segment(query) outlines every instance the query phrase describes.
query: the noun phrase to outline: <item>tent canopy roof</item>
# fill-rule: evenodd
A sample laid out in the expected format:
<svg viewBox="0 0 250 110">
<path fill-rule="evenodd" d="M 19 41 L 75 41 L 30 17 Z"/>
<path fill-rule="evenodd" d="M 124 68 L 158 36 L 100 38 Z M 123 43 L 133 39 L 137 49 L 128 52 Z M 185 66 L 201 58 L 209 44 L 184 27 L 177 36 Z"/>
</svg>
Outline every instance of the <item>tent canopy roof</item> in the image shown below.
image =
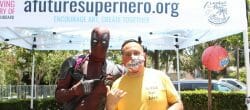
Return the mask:
<svg viewBox="0 0 250 110">
<path fill-rule="evenodd" d="M 56 5 L 48 5 L 48 2 L 44 1 L 45 2 L 40 1 L 37 3 L 31 2 L 29 3 L 19 0 L 15 4 L 14 12 L 10 14 L 0 15 L 0 22 L 2 26 L 0 28 L 0 40 L 5 42 L 29 49 L 42 50 L 84 50 L 90 48 L 90 34 L 93 28 L 99 26 L 103 26 L 109 28 L 111 33 L 110 48 L 108 49 L 119 49 L 124 40 L 141 38 L 143 44 L 147 49 L 154 50 L 171 50 L 176 49 L 176 45 L 178 45 L 180 49 L 223 37 L 241 32 L 247 29 L 247 21 L 245 0 L 228 0 L 224 1 L 216 0 L 208 0 L 204 1 L 198 0 L 178 1 L 180 0 L 158 1 L 150 1 L 130 0 L 123 2 L 107 1 L 105 0 L 101 2 L 89 1 L 89 4 L 94 4 L 93 12 L 80 11 L 72 12 L 73 8 L 69 5 L 65 5 L 65 12 L 54 12 L 56 8 Z M 46 7 L 45 12 L 41 12 L 40 8 L 34 9 L 33 5 Z M 88 4 L 83 1 L 71 1 L 70 4 L 80 3 Z M 82 8 L 76 4 L 76 9 L 80 10 L 87 7 Z M 10 18 L 3 19 L 5 15 Z M 61 1 L 54 1 L 53 3 Z M 111 6 L 107 6 L 108 3 Z"/>
</svg>

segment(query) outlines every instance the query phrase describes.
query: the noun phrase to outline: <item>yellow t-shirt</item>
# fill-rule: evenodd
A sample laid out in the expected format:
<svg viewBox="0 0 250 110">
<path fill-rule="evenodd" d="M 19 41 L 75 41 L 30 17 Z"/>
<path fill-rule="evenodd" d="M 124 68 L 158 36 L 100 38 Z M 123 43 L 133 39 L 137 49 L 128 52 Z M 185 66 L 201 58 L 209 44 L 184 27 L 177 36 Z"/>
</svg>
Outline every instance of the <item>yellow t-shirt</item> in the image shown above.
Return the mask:
<svg viewBox="0 0 250 110">
<path fill-rule="evenodd" d="M 118 102 L 117 109 L 118 110 L 165 110 L 169 107 L 168 106 L 180 100 L 180 98 L 171 81 L 169 77 L 162 72 L 157 70 L 145 68 L 144 74 L 142 76 L 138 77 L 131 77 L 127 75 L 125 75 L 116 80 L 113 84 L 112 89 L 117 88 L 125 91 L 128 93 Z"/>
</svg>

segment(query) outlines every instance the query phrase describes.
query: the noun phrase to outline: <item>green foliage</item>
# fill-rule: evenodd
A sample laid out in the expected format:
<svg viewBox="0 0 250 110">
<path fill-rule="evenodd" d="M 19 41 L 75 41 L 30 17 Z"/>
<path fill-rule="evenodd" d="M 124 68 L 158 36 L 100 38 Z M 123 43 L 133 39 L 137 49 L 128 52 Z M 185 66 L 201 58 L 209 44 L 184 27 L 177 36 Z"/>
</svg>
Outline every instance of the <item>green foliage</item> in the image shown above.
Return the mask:
<svg viewBox="0 0 250 110">
<path fill-rule="evenodd" d="M 3 110 L 29 110 L 30 106 L 29 107 L 30 103 L 30 100 L 25 99 L 24 101 L 24 99 L 20 99 L 16 100 L 17 99 L 11 99 L 13 100 L 8 100 L 0 102 L 0 109 Z"/>
<path fill-rule="evenodd" d="M 218 92 L 212 91 L 212 110 L 246 110 L 245 99 L 245 93 L 241 92 L 231 92 L 233 93 Z M 203 90 L 198 90 L 196 91 L 183 91 L 182 90 L 181 95 L 185 110 L 207 110 L 207 102 L 208 98 L 207 95 L 207 91 Z M 28 110 L 30 107 L 30 99 L 16 99 L 12 100 L 0 101 L 0 109 L 3 110 Z M 54 98 L 49 98 L 47 99 L 42 99 L 34 100 L 34 109 L 37 110 L 58 110 L 61 106 L 57 104 Z"/>
<path fill-rule="evenodd" d="M 123 62 L 121 61 L 122 59 L 121 51 L 119 50 L 114 50 L 112 51 L 108 51 L 107 55 L 107 59 L 111 60 L 112 61 L 117 64 L 121 64 Z"/>
<path fill-rule="evenodd" d="M 226 37 L 222 39 L 217 40 L 216 42 L 224 47 L 228 51 L 230 59 L 230 62 L 229 66 L 234 65 L 236 65 L 237 52 L 237 48 L 241 49 L 239 51 L 239 55 L 240 59 L 239 57 L 240 62 L 239 60 L 240 67 L 244 66 L 244 59 L 243 44 L 243 37 L 242 33 L 238 33 L 240 34 L 231 35 L 233 36 Z"/>
<path fill-rule="evenodd" d="M 174 61 L 172 62 L 176 62 L 177 61 L 176 52 L 177 51 L 171 50 L 161 50 L 160 53 L 160 59 L 159 63 L 160 61 L 159 67 L 160 65 L 160 69 L 164 69 L 165 67 L 165 71 L 168 72 L 169 68 L 169 62 Z M 177 68 L 176 63 L 173 63 L 174 66 L 173 67 L 175 70 Z M 152 60 L 154 59 L 153 57 Z"/>
<path fill-rule="evenodd" d="M 242 68 L 240 68 L 239 71 L 239 80 L 242 82 L 246 83 L 246 68 L 244 67 Z M 228 73 L 230 74 L 228 75 L 230 79 L 231 78 L 236 78 L 237 76 L 236 70 L 235 72 Z"/>
<path fill-rule="evenodd" d="M 182 70 L 184 70 L 190 73 L 194 73 L 192 72 L 196 69 L 202 70 L 202 67 L 201 58 L 204 48 L 205 50 L 205 45 L 203 44 L 199 44 L 201 45 L 196 45 L 185 49 L 185 51 L 183 51 L 183 55 L 182 53 L 180 57 L 181 66 L 180 66 Z"/>
<path fill-rule="evenodd" d="M 245 93 L 243 92 L 234 92 L 230 93 L 224 92 L 220 92 L 212 91 L 212 110 L 246 110 L 245 99 Z M 208 99 L 207 92 L 206 90 L 198 90 L 196 91 L 183 91 L 182 90 L 181 95 L 185 110 L 207 110 L 208 108 L 207 103 Z"/>
<path fill-rule="evenodd" d="M 74 55 L 78 53 L 78 51 L 37 51 L 36 53 L 35 51 L 36 60 L 36 64 L 35 68 L 36 74 L 36 84 L 55 84 L 56 79 L 59 73 L 60 67 L 62 63 L 66 58 Z"/>
<path fill-rule="evenodd" d="M 16 67 L 14 66 L 16 63 L 16 54 L 14 50 L 16 49 L 16 48 L 10 45 L 4 43 L 0 43 L 1 50 L 0 53 L 0 72 L 1 76 L 0 74 L 1 81 L 0 79 L 0 84 L 17 84 L 17 83 L 19 79 L 19 75 L 15 72 L 18 70 L 13 69 Z"/>
<path fill-rule="evenodd" d="M 54 98 L 49 98 L 47 99 L 43 99 L 35 100 L 35 106 L 34 104 L 35 107 L 33 108 L 37 108 L 34 110 L 59 110 L 60 107 L 56 102 Z"/>
<path fill-rule="evenodd" d="M 0 109 L 3 110 L 29 110 L 30 108 L 30 99 L 12 99 L 10 100 L 0 101 Z M 35 110 L 59 110 L 60 106 L 58 105 L 57 104 L 54 98 L 49 98 L 47 99 L 40 99 L 34 100 L 34 106 L 33 106 Z"/>
<path fill-rule="evenodd" d="M 29 50 L 13 46 L 7 45 L 9 44 L 0 43 L 0 47 L 2 47 L 0 53 L 0 83 L 1 85 L 5 85 L 12 84 L 12 85 L 19 84 L 30 84 L 31 82 L 32 61 L 32 56 L 34 53 L 35 57 L 35 83 L 38 84 L 42 83 L 43 84 L 55 84 L 56 78 L 57 78 L 61 63 L 67 58 L 67 57 L 72 56 L 78 53 L 78 51 L 37 51 L 33 52 Z"/>
</svg>

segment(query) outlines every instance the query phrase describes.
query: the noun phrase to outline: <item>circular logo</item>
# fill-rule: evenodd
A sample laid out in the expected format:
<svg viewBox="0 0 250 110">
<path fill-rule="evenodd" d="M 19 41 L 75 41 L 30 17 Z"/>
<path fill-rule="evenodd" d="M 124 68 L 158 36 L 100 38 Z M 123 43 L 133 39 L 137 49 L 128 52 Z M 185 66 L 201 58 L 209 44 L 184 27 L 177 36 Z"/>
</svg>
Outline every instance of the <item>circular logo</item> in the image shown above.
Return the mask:
<svg viewBox="0 0 250 110">
<path fill-rule="evenodd" d="M 227 57 L 222 59 L 221 58 L 220 65 L 222 68 L 226 67 L 229 63 L 229 58 Z"/>
<path fill-rule="evenodd" d="M 227 6 L 227 2 L 225 1 L 209 1 L 205 3 L 204 7 L 205 11 L 205 15 L 208 16 L 208 20 L 210 23 L 217 24 L 221 24 L 225 23 L 229 20 L 230 16 L 228 14 Z"/>
</svg>

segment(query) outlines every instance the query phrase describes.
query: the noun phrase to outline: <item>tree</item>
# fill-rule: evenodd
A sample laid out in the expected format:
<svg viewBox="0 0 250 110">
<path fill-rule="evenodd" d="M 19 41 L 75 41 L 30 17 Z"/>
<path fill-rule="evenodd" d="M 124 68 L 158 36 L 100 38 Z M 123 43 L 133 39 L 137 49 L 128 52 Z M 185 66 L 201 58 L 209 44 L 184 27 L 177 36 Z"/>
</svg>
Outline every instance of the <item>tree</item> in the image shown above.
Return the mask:
<svg viewBox="0 0 250 110">
<path fill-rule="evenodd" d="M 1 81 L 0 79 L 0 84 L 17 84 L 19 82 L 19 78 L 20 78 L 16 72 L 18 71 L 14 65 L 17 61 L 16 60 L 16 52 L 14 51 L 16 48 L 15 46 L 4 43 L 0 43 L 0 50 L 1 48 L 0 55 L 0 75 Z"/>
<path fill-rule="evenodd" d="M 76 55 L 78 52 L 79 54 L 82 52 L 76 51 L 39 51 L 35 52 L 36 59 L 35 74 L 35 84 L 39 85 L 40 84 L 55 84 L 55 82 L 59 75 L 59 72 L 62 62 L 68 57 Z"/>
<path fill-rule="evenodd" d="M 185 71 L 186 71 L 194 76 L 194 70 L 202 71 L 203 67 L 202 68 L 201 58 L 203 51 L 205 47 L 205 44 L 201 44 L 197 45 L 187 48 L 183 51 L 183 55 L 182 53 L 180 57 L 181 61 L 180 59 L 181 64 L 181 68 Z"/>
</svg>

